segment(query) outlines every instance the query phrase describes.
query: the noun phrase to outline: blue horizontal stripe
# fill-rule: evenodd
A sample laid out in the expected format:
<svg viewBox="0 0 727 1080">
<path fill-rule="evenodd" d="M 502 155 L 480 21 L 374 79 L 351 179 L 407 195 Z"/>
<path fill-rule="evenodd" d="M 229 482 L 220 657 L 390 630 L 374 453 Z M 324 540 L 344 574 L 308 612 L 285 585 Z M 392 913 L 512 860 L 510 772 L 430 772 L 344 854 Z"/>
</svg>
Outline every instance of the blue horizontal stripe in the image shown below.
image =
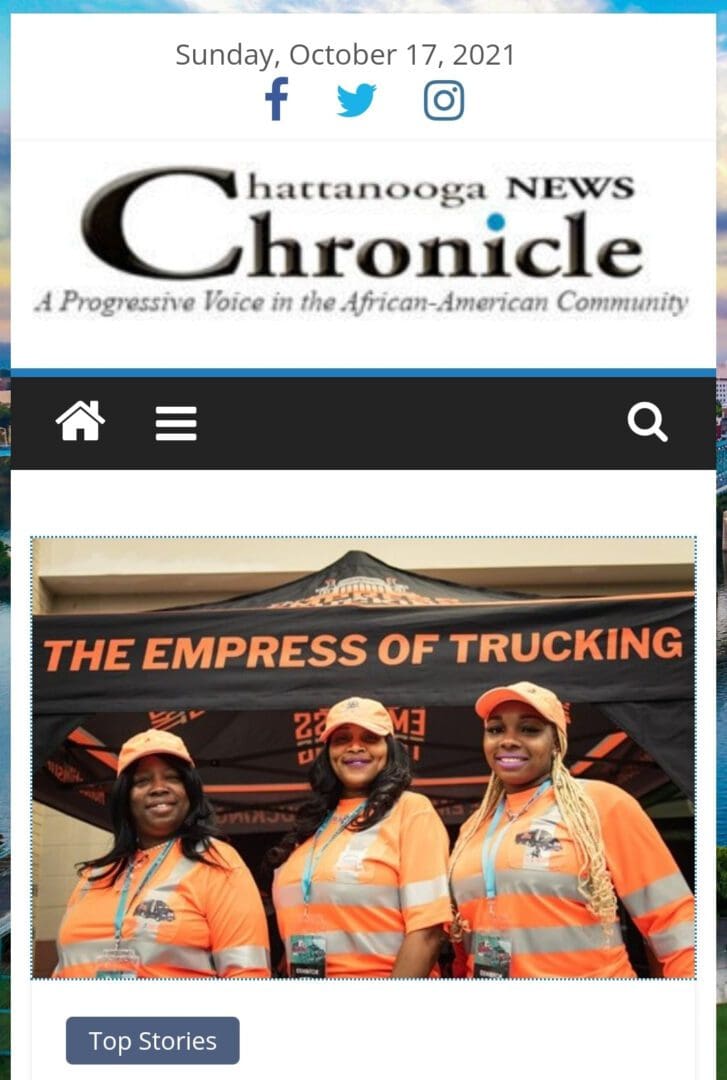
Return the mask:
<svg viewBox="0 0 727 1080">
<path fill-rule="evenodd" d="M 527 368 L 472 368 L 443 369 L 439 368 L 348 368 L 342 369 L 300 368 L 229 368 L 86 368 L 11 368 L 11 378 L 29 378 L 76 377 L 81 378 L 126 377 L 147 378 L 152 377 L 275 378 L 324 378 L 328 377 L 375 378 L 557 378 L 716 378 L 716 369 L 707 368 L 692 369 L 688 368 L 658 369 L 628 368 L 583 369 Z"/>
</svg>

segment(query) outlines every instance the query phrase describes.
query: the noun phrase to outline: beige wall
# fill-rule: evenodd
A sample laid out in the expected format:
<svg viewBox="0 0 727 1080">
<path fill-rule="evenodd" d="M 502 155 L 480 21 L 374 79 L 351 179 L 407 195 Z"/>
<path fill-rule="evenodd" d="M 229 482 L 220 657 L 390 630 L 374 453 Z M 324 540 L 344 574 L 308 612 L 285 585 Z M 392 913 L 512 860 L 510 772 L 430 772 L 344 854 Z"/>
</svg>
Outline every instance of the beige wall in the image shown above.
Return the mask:
<svg viewBox="0 0 727 1080">
<path fill-rule="evenodd" d="M 352 549 L 360 549 L 396 567 L 469 585 L 516 589 L 548 595 L 574 595 L 692 588 L 693 543 L 688 539 L 466 539 L 456 540 L 385 538 L 311 539 L 203 539 L 43 539 L 34 542 L 34 609 L 36 613 L 104 612 L 142 610 L 217 599 L 273 587 L 320 569 Z"/>
<path fill-rule="evenodd" d="M 38 803 L 33 804 L 33 878 L 34 882 L 33 931 L 35 946 L 35 974 L 49 975 L 55 963 L 55 938 L 69 897 L 77 881 L 75 866 L 78 862 L 98 856 L 109 850 L 111 834 L 59 813 Z"/>
</svg>

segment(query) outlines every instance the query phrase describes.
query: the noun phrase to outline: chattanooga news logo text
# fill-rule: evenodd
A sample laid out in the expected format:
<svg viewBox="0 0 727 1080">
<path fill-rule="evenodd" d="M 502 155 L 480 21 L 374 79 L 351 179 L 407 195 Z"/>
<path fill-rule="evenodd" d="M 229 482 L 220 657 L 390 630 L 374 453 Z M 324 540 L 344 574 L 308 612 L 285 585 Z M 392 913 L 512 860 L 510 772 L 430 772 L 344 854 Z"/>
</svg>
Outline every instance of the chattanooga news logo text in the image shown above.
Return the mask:
<svg viewBox="0 0 727 1080">
<path fill-rule="evenodd" d="M 79 230 L 86 252 L 84 268 L 103 266 L 123 281 L 167 282 L 168 288 L 142 292 L 132 286 L 112 293 L 108 272 L 101 292 L 71 281 L 66 288 L 42 288 L 33 300 L 33 312 L 40 316 L 73 315 L 101 317 L 273 315 L 360 316 L 387 314 L 509 316 L 580 315 L 681 317 L 690 305 L 689 295 L 663 278 L 671 272 L 659 253 L 648 205 L 642 205 L 633 175 L 499 175 L 492 180 L 406 179 L 381 180 L 291 179 L 204 165 L 168 165 L 124 173 L 98 189 L 79 205 Z M 176 289 L 171 284 L 212 281 L 216 287 Z M 242 279 L 257 285 L 229 288 Z M 204 255 L 199 255 L 199 236 L 204 236 Z M 640 274 L 648 280 L 635 291 Z"/>
<path fill-rule="evenodd" d="M 141 188 L 174 176 L 191 176 L 213 185 L 228 199 L 293 201 L 388 200 L 436 200 L 443 209 L 488 199 L 485 183 L 354 183 L 328 181 L 267 183 L 248 173 L 246 191 L 241 195 L 234 170 L 188 166 L 144 170 L 124 175 L 96 192 L 85 207 L 81 227 L 86 244 L 99 259 L 116 269 L 137 276 L 175 280 L 191 280 L 232 275 L 239 271 L 250 277 L 339 278 L 354 269 L 367 277 L 392 279 L 410 271 L 420 278 L 508 278 L 518 274 L 533 278 L 566 277 L 590 277 L 597 272 L 613 278 L 629 278 L 641 272 L 642 244 L 633 237 L 621 236 L 592 241 L 586 209 L 564 214 L 551 233 L 510 242 L 504 213 L 490 213 L 481 227 L 486 239 L 469 236 L 427 236 L 415 242 L 392 236 L 326 236 L 308 245 L 293 236 L 276 236 L 271 209 L 252 214 L 240 224 L 246 243 L 236 242 L 211 265 L 173 270 L 153 264 L 131 248 L 124 231 L 123 218 L 129 201 Z M 508 178 L 506 199 L 521 197 L 556 199 L 574 195 L 580 199 L 629 198 L 634 194 L 633 179 L 621 177 Z"/>
</svg>

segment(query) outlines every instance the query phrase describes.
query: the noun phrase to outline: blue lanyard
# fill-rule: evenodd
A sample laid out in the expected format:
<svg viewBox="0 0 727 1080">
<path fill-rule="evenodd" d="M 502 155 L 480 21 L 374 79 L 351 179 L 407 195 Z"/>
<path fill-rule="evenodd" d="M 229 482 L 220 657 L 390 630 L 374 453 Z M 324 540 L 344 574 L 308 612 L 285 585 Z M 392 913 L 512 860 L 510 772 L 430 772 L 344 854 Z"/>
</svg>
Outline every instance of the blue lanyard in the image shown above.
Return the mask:
<svg viewBox="0 0 727 1080">
<path fill-rule="evenodd" d="M 312 884 L 314 872 L 323 854 L 328 847 L 348 826 L 359 814 L 366 805 L 365 800 L 343 818 L 336 829 L 316 855 L 316 848 L 318 841 L 333 817 L 333 811 L 329 812 L 315 834 L 312 847 L 308 857 L 301 882 L 305 907 L 309 905 L 312 889 Z"/>
<path fill-rule="evenodd" d="M 130 888 L 131 879 L 133 872 L 133 863 L 129 862 L 116 913 L 114 923 L 114 931 L 115 941 L 117 945 L 121 938 L 123 923 L 126 913 L 168 854 L 175 842 L 174 838 L 169 840 L 151 864 L 127 905 L 127 898 Z"/>
<path fill-rule="evenodd" d="M 481 855 L 482 865 L 482 874 L 485 885 L 487 899 L 491 901 L 495 899 L 497 894 L 496 883 L 495 862 L 497 853 L 510 824 L 516 824 L 512 822 L 505 826 L 497 836 L 493 844 L 493 839 L 503 815 L 505 806 L 505 798 L 504 794 L 496 809 L 483 842 Z M 551 780 L 547 779 L 541 784 L 532 800 L 533 804 L 551 785 Z"/>
</svg>

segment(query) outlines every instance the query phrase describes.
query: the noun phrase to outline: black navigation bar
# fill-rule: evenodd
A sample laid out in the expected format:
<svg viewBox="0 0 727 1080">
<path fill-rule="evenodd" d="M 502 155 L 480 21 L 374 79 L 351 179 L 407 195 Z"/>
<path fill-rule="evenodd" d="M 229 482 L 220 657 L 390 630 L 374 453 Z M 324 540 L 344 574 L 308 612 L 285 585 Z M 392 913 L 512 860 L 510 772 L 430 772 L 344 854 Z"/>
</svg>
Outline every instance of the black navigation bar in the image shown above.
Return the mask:
<svg viewBox="0 0 727 1080">
<path fill-rule="evenodd" d="M 142 377 L 72 376 L 38 378 L 19 376 L 13 380 L 13 469 L 476 469 L 714 469 L 715 381 L 708 377 L 460 376 Z"/>
</svg>

